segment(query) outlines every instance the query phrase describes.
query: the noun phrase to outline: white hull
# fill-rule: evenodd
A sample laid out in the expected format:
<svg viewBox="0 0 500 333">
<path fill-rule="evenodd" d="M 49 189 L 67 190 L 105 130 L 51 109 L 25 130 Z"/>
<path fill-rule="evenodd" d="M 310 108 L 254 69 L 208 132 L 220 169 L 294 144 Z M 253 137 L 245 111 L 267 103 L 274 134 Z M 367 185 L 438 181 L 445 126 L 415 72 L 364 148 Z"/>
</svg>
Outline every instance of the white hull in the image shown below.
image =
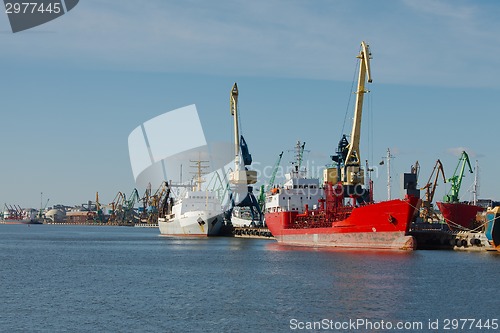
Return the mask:
<svg viewBox="0 0 500 333">
<path fill-rule="evenodd" d="M 178 218 L 158 218 L 158 225 L 161 235 L 180 236 L 215 236 L 220 235 L 220 233 L 223 221 L 223 217 L 220 213 L 205 211 L 190 211 L 183 214 Z"/>
<path fill-rule="evenodd" d="M 231 216 L 231 223 L 233 226 L 234 227 L 250 227 L 252 222 L 252 220 L 248 219 L 246 219 L 234 216 Z M 258 221 L 254 221 L 254 223 L 258 223 Z"/>
</svg>

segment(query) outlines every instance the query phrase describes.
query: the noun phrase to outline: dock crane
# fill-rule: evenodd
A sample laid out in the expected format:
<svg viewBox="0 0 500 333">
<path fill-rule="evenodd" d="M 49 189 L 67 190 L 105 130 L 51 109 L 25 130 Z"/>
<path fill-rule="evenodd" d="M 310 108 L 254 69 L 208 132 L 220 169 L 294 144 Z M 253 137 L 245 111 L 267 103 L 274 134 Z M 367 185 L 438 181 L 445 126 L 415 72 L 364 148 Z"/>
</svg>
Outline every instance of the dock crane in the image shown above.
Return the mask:
<svg viewBox="0 0 500 333">
<path fill-rule="evenodd" d="M 124 192 L 118 192 L 111 204 L 112 210 L 111 214 L 108 221 L 111 224 L 116 223 L 120 225 L 127 225 L 134 224 L 138 218 L 134 208 L 135 202 L 140 202 L 140 198 L 137 189 L 133 189 L 133 190 L 128 200 Z"/>
<path fill-rule="evenodd" d="M 140 222 L 147 222 L 147 208 L 151 199 L 152 191 L 151 187 L 151 183 L 149 182 L 146 188 L 143 196 L 139 199 L 142 204 L 143 205 L 138 208 L 139 218 Z"/>
<path fill-rule="evenodd" d="M 473 173 L 472 169 L 468 155 L 464 150 L 462 153 L 454 173 L 452 177 L 447 180 L 451 183 L 451 188 L 449 194 L 445 195 L 443 201 L 446 203 L 455 203 L 459 202 L 459 194 L 461 186 L 462 180 L 463 179 L 466 165 L 468 166 L 470 173 Z"/>
<path fill-rule="evenodd" d="M 257 181 L 257 172 L 254 170 L 249 170 L 244 166 L 252 164 L 251 156 L 248 152 L 248 148 L 244 139 L 239 133 L 238 103 L 238 97 L 239 93 L 237 83 L 234 83 L 230 95 L 230 110 L 234 120 L 234 136 L 235 158 L 235 169 L 230 175 L 230 183 L 237 185 L 246 185 L 255 184 Z M 243 161 L 240 160 L 240 152 L 242 153 Z"/>
<path fill-rule="evenodd" d="M 337 154 L 332 156 L 332 160 L 337 164 L 336 170 L 333 168 L 326 169 L 325 180 L 334 183 L 341 182 L 345 189 L 344 195 L 352 197 L 356 197 L 362 201 L 365 199 L 359 198 L 366 192 L 357 188 L 364 186 L 364 173 L 361 167 L 360 148 L 361 123 L 364 94 L 368 92 L 365 88 L 366 82 L 372 83 L 370 64 L 371 54 L 368 45 L 363 41 L 361 44 L 361 49 L 357 58 L 360 59 L 359 72 L 353 124 L 350 139 L 350 143 L 344 134 L 338 145 Z"/>
<path fill-rule="evenodd" d="M 433 204 L 432 204 L 438 181 L 439 176 L 441 173 L 444 183 L 446 183 L 446 178 L 444 172 L 443 166 L 440 160 L 438 159 L 435 164 L 428 181 L 426 185 L 420 189 L 425 191 L 425 198 L 422 203 L 422 209 L 420 215 L 422 219 L 426 222 L 430 222 L 436 215 L 433 209 Z"/>
<path fill-rule="evenodd" d="M 45 205 L 43 205 L 43 192 L 41 192 L 40 211 L 39 209 L 38 216 L 39 221 L 42 221 L 44 218 L 44 213 L 43 213 L 47 206 L 50 199 L 47 199 L 45 203 Z"/>
<path fill-rule="evenodd" d="M 274 185 L 275 180 L 278 169 L 283 155 L 283 150 L 279 155 L 277 160 L 274 166 L 272 174 L 266 189 L 266 192 L 268 192 Z M 303 145 L 302 148 L 304 147 Z"/>
<path fill-rule="evenodd" d="M 118 213 L 123 209 L 123 205 L 125 198 L 124 194 L 120 191 L 116 194 L 116 195 L 111 203 L 110 202 L 111 208 L 111 213 L 108 222 L 109 223 L 111 224 L 116 222 L 118 217 Z"/>
<path fill-rule="evenodd" d="M 237 226 L 240 222 L 246 225 L 261 225 L 263 220 L 263 215 L 257 199 L 253 193 L 253 187 L 251 186 L 257 182 L 257 171 L 248 169 L 252 162 L 252 158 L 249 152 L 248 147 L 243 137 L 239 132 L 238 103 L 239 90 L 235 82 L 230 92 L 230 112 L 233 117 L 234 123 L 234 144 L 235 150 L 234 169 L 229 176 L 229 182 L 232 186 L 229 200 L 231 208 L 227 209 L 226 216 L 231 216 L 231 223 Z M 240 216 L 246 215 L 243 219 L 237 216 L 238 211 Z M 235 223 L 236 219 L 242 221 Z"/>
</svg>

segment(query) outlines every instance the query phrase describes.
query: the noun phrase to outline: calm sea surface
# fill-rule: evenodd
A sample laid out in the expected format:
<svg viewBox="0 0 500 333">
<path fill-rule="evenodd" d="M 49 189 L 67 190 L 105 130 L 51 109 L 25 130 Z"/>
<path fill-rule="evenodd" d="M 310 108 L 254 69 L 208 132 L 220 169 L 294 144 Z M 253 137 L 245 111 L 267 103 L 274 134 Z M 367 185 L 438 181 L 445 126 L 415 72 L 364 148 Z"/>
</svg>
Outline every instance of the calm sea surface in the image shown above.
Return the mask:
<svg viewBox="0 0 500 333">
<path fill-rule="evenodd" d="M 200 239 L 160 237 L 157 229 L 117 227 L 32 225 L 0 225 L 0 332 L 298 332 L 320 321 L 324 331 L 343 332 L 391 331 L 377 328 L 381 321 L 387 324 L 422 322 L 424 328 L 406 331 L 429 331 L 429 320 L 440 325 L 436 331 L 492 332 L 497 330 L 474 327 L 454 330 L 443 330 L 447 319 L 500 320 L 500 255 L 493 253 L 468 253 L 448 251 L 418 251 L 411 253 L 319 250 L 283 246 L 268 240 L 221 238 Z M 347 327 L 348 322 L 357 320 L 360 325 L 372 324 L 376 326 Z"/>
</svg>

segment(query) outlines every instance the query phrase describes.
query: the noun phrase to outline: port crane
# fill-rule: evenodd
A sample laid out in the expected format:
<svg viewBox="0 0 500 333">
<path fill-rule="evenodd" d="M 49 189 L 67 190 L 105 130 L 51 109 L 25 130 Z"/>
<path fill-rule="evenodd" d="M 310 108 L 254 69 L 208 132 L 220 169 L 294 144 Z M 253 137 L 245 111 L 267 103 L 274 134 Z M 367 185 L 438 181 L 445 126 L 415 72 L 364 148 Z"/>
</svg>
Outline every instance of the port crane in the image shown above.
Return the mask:
<svg viewBox="0 0 500 333">
<path fill-rule="evenodd" d="M 168 198 L 170 197 L 170 187 L 167 181 L 163 181 L 160 186 L 155 192 L 154 194 L 150 195 L 148 205 L 146 209 L 148 223 L 156 223 L 159 216 L 159 212 L 163 211 Z"/>
<path fill-rule="evenodd" d="M 325 170 L 327 177 L 324 179 L 333 183 L 342 182 L 344 189 L 344 195 L 368 201 L 368 198 L 359 198 L 367 195 L 366 191 L 361 188 L 364 183 L 364 173 L 361 167 L 360 148 L 361 125 L 364 94 L 368 92 L 365 87 L 366 83 L 372 83 L 370 64 L 371 54 L 368 45 L 363 41 L 361 44 L 361 49 L 357 58 L 360 59 L 358 81 L 355 106 L 353 123 L 350 138 L 350 142 L 347 140 L 346 135 L 343 135 L 338 145 L 337 154 L 332 156 L 332 160 L 337 164 L 337 170 L 330 168 Z"/>
<path fill-rule="evenodd" d="M 234 123 L 234 144 L 235 150 L 234 169 L 229 175 L 229 183 L 232 184 L 230 198 L 230 209 L 226 212 L 226 217 L 231 216 L 231 222 L 234 224 L 235 213 L 239 212 L 241 216 L 245 215 L 251 218 L 246 224 L 251 225 L 262 225 L 263 217 L 258 201 L 253 193 L 253 187 L 251 186 L 257 182 L 257 171 L 248 169 L 252 162 L 252 158 L 245 140 L 239 132 L 238 103 L 239 90 L 235 82 L 230 92 L 230 112 L 233 117 Z"/>
<path fill-rule="evenodd" d="M 149 182 L 146 188 L 143 196 L 139 199 L 142 203 L 142 206 L 138 208 L 138 210 L 140 222 L 148 222 L 147 219 L 147 208 L 151 199 L 152 190 L 151 189 L 151 183 Z"/>
<path fill-rule="evenodd" d="M 119 224 L 132 224 L 136 222 L 137 217 L 134 208 L 135 202 L 140 202 L 140 198 L 137 189 L 133 189 L 133 190 L 128 200 L 124 192 L 118 192 L 111 204 L 112 210 L 109 220 L 110 223 L 116 222 Z"/>
<path fill-rule="evenodd" d="M 261 208 L 261 211 L 264 211 L 266 193 L 268 193 L 274 185 L 275 180 L 278 169 L 283 155 L 283 150 L 279 155 L 273 167 L 273 170 L 269 181 L 267 185 L 268 186 L 262 185 L 261 186 L 260 193 L 258 201 Z M 303 145 L 302 148 L 304 147 Z"/>
<path fill-rule="evenodd" d="M 44 213 L 43 213 L 47 206 L 50 199 L 50 198 L 46 200 L 45 205 L 43 205 L 43 192 L 41 192 L 40 211 L 39 209 L 38 218 L 41 222 L 44 218 Z"/>
<path fill-rule="evenodd" d="M 246 185 L 255 184 L 257 181 L 257 172 L 254 170 L 249 170 L 244 166 L 252 164 L 251 156 L 248 151 L 248 147 L 243 137 L 239 133 L 238 103 L 238 97 L 239 93 L 237 83 L 234 83 L 230 95 L 230 110 L 234 120 L 234 130 L 235 164 L 235 169 L 230 175 L 230 183 L 237 185 Z M 243 165 L 241 165 L 240 154 L 241 153 L 243 161 Z"/>
<path fill-rule="evenodd" d="M 444 183 L 446 183 L 446 179 L 443 166 L 440 160 L 438 159 L 435 164 L 432 171 L 428 181 L 426 185 L 420 189 L 425 191 L 425 198 L 422 203 L 422 209 L 420 213 L 421 218 L 426 222 L 430 222 L 436 215 L 433 209 L 433 204 L 432 204 L 438 181 L 439 176 L 441 173 Z"/>
<path fill-rule="evenodd" d="M 468 166 L 469 172 L 473 173 L 472 169 L 468 155 L 464 150 L 462 153 L 454 173 L 452 177 L 447 180 L 451 183 L 451 188 L 449 194 L 445 195 L 443 201 L 446 203 L 455 203 L 459 202 L 459 194 L 461 186 L 465 171 L 465 167 Z"/>
</svg>

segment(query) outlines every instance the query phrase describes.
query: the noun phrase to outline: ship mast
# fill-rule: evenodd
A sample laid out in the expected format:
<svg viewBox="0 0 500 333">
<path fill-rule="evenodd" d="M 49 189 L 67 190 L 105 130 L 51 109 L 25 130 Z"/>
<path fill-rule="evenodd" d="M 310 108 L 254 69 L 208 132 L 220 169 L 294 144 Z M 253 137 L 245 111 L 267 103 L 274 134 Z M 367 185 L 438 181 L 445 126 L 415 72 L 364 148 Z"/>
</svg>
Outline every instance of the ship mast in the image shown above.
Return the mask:
<svg viewBox="0 0 500 333">
<path fill-rule="evenodd" d="M 387 150 L 387 158 L 386 156 L 387 162 L 387 186 L 388 200 L 391 200 L 391 167 L 390 169 L 391 163 L 391 158 L 393 158 L 393 156 L 391 153 L 389 147 Z"/>
<path fill-rule="evenodd" d="M 193 186 L 193 191 L 201 191 L 202 189 L 202 185 L 205 181 L 202 177 L 205 173 L 201 170 L 208 168 L 207 164 L 206 166 L 201 163 L 209 163 L 209 161 L 205 161 L 200 160 L 196 161 L 189 161 L 195 164 L 193 167 L 197 169 L 197 171 L 192 173 L 195 174 L 196 180 L 196 184 L 197 185 Z"/>
<path fill-rule="evenodd" d="M 476 205 L 477 205 L 478 197 L 479 185 L 479 181 L 478 170 L 479 172 L 478 160 L 476 160 L 475 165 L 475 173 L 473 189 L 473 204 Z"/>
</svg>

